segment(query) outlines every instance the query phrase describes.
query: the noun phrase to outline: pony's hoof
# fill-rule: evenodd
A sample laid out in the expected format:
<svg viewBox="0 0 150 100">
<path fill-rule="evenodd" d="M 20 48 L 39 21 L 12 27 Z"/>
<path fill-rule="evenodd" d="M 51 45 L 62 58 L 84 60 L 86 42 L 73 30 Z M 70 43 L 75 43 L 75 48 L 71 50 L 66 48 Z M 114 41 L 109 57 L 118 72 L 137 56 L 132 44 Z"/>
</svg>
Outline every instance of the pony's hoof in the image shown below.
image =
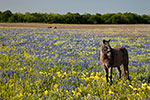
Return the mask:
<svg viewBox="0 0 150 100">
<path fill-rule="evenodd" d="M 110 81 L 110 85 L 114 84 L 113 83 L 113 81 Z"/>
</svg>

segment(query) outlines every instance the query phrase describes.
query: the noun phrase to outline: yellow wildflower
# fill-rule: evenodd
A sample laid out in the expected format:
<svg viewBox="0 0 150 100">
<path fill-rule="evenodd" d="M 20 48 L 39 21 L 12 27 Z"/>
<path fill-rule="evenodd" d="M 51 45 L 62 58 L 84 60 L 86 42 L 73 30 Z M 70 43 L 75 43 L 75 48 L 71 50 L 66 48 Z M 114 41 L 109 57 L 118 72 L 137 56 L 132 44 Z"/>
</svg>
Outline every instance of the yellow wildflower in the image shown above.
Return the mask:
<svg viewBox="0 0 150 100">
<path fill-rule="evenodd" d="M 92 96 L 90 95 L 92 94 L 88 94 L 88 97 Z"/>
<path fill-rule="evenodd" d="M 146 83 L 142 84 L 142 87 L 141 88 L 145 90 L 147 86 L 147 84 Z"/>
<path fill-rule="evenodd" d="M 95 76 L 95 79 L 98 80 L 100 78 L 97 76 Z"/>
<path fill-rule="evenodd" d="M 83 92 L 82 91 L 79 87 L 77 88 L 79 92 Z"/>
<path fill-rule="evenodd" d="M 77 54 L 80 56 L 82 56 L 82 52 Z"/>
<path fill-rule="evenodd" d="M 131 100 L 129 97 L 128 100 Z"/>
<path fill-rule="evenodd" d="M 147 86 L 147 89 L 150 90 L 150 86 Z"/>
<path fill-rule="evenodd" d="M 67 74 L 65 71 L 64 73 L 65 77 Z"/>
<path fill-rule="evenodd" d="M 139 89 L 135 88 L 133 90 L 135 91 Z"/>
<path fill-rule="evenodd" d="M 140 91 L 143 89 L 139 88 L 136 90 Z"/>
<path fill-rule="evenodd" d="M 62 76 L 60 72 L 56 72 L 57 76 L 60 78 Z"/>
<path fill-rule="evenodd" d="M 138 92 L 136 95 L 140 97 L 141 97 L 141 96 Z"/>
<path fill-rule="evenodd" d="M 88 97 L 84 97 L 84 100 L 88 100 Z"/>
<path fill-rule="evenodd" d="M 41 83 L 41 79 L 38 79 L 36 82 L 37 84 Z"/>
<path fill-rule="evenodd" d="M 86 57 L 87 56 L 90 54 L 86 53 Z"/>
<path fill-rule="evenodd" d="M 31 69 L 30 67 L 30 72 L 33 71 L 32 67 Z"/>
<path fill-rule="evenodd" d="M 77 73 L 74 71 L 72 71 L 72 74 L 75 75 Z"/>
<path fill-rule="evenodd" d="M 44 95 L 46 95 L 46 97 L 48 93 L 47 89 L 45 92 L 44 90 Z"/>
<path fill-rule="evenodd" d="M 77 61 L 75 60 L 70 60 L 70 63 L 75 63 Z"/>
<path fill-rule="evenodd" d="M 25 50 L 24 53 L 24 55 L 27 56 L 29 55 L 29 52 L 28 54 Z"/>
<path fill-rule="evenodd" d="M 58 84 L 56 84 L 55 83 L 54 88 L 58 88 Z"/>
<path fill-rule="evenodd" d="M 58 43 L 54 43 L 53 45 L 58 46 Z"/>
<path fill-rule="evenodd" d="M 21 68 L 21 71 L 25 70 L 23 69 L 25 68 Z"/>
<path fill-rule="evenodd" d="M 94 76 L 90 76 L 91 80 L 92 79 L 96 78 Z"/>
<path fill-rule="evenodd" d="M 57 92 L 59 92 L 59 89 L 57 87 Z"/>
<path fill-rule="evenodd" d="M 90 87 L 92 85 L 88 84 L 87 83 L 87 87 Z"/>
<path fill-rule="evenodd" d="M 15 85 L 13 84 L 9 87 L 13 87 Z"/>
<path fill-rule="evenodd" d="M 115 93 L 110 90 L 109 91 L 109 94 L 113 94 Z"/>
<path fill-rule="evenodd" d="M 85 77 L 87 76 L 83 73 L 82 72 L 83 77 Z"/>
<path fill-rule="evenodd" d="M 23 95 L 21 92 L 19 95 L 19 98 L 24 96 Z"/>
<path fill-rule="evenodd" d="M 90 78 L 88 77 L 83 79 L 86 81 L 89 81 Z"/>
<path fill-rule="evenodd" d="M 56 79 L 54 75 L 53 78 L 54 81 Z"/>
<path fill-rule="evenodd" d="M 133 86 L 129 85 L 130 88 L 133 89 L 134 89 Z"/>
<path fill-rule="evenodd" d="M 81 94 L 80 92 L 77 92 L 76 95 L 77 99 Z"/>
<path fill-rule="evenodd" d="M 92 72 L 91 75 L 92 77 L 94 74 L 94 72 Z"/>
<path fill-rule="evenodd" d="M 143 86 L 147 86 L 147 84 L 145 83 L 143 84 L 141 85 Z"/>
<path fill-rule="evenodd" d="M 15 80 L 12 79 L 10 79 L 9 82 L 11 83 Z"/>
<path fill-rule="evenodd" d="M 136 94 L 134 93 L 130 94 L 133 96 Z"/>
<path fill-rule="evenodd" d="M 51 68 L 51 71 L 54 71 L 54 68 Z"/>
<path fill-rule="evenodd" d="M 34 94 L 36 91 L 35 89 L 31 91 L 33 91 Z"/>
<path fill-rule="evenodd" d="M 104 81 L 106 81 L 106 77 L 102 76 L 101 75 L 101 79 Z"/>
<path fill-rule="evenodd" d="M 58 56 L 57 52 L 56 54 L 55 52 L 55 56 Z"/>
<path fill-rule="evenodd" d="M 40 71 L 39 73 L 42 74 L 44 73 Z"/>
<path fill-rule="evenodd" d="M 72 92 L 74 96 L 76 92 L 73 90 L 72 91 Z"/>
<path fill-rule="evenodd" d="M 99 74 L 100 73 L 96 72 L 96 76 L 99 76 Z"/>
<path fill-rule="evenodd" d="M 69 93 L 68 89 L 67 91 L 66 89 L 66 93 Z"/>
<path fill-rule="evenodd" d="M 92 48 L 95 50 L 96 50 L 96 47 Z"/>
</svg>

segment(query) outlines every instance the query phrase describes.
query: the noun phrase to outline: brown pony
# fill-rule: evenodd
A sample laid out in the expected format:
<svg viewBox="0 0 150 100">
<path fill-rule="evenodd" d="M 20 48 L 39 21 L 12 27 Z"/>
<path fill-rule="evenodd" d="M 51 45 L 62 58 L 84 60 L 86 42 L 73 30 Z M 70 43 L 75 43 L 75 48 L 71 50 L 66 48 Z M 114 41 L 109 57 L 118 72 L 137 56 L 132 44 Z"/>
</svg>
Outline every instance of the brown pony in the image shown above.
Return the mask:
<svg viewBox="0 0 150 100">
<path fill-rule="evenodd" d="M 117 47 L 111 48 L 110 43 L 109 45 L 110 40 L 106 41 L 108 40 L 102 40 L 103 43 L 101 47 L 101 50 L 100 55 L 101 53 L 100 60 L 102 65 L 106 73 L 106 78 L 107 82 L 109 82 L 108 77 L 108 73 L 110 73 L 109 79 L 110 77 L 110 81 L 112 84 L 112 71 L 113 67 L 116 67 L 119 75 L 119 78 L 121 78 L 121 74 L 120 65 L 122 65 L 123 63 L 124 69 L 125 79 L 129 79 L 129 75 L 128 64 L 129 62 L 128 57 L 128 53 L 126 48 L 122 47 Z"/>
</svg>

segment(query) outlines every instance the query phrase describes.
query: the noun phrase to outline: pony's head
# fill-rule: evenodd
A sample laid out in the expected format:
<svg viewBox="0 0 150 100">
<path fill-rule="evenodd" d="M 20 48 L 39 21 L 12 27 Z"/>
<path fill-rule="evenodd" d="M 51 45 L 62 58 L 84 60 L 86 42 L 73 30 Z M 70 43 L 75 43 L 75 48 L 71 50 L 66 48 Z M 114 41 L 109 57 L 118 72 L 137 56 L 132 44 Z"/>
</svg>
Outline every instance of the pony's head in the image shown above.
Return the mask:
<svg viewBox="0 0 150 100">
<path fill-rule="evenodd" d="M 107 53 L 111 51 L 111 47 L 109 43 L 111 40 L 112 39 L 107 40 L 103 39 L 102 41 L 103 45 L 102 43 L 102 48 L 101 48 L 103 53 Z"/>
</svg>

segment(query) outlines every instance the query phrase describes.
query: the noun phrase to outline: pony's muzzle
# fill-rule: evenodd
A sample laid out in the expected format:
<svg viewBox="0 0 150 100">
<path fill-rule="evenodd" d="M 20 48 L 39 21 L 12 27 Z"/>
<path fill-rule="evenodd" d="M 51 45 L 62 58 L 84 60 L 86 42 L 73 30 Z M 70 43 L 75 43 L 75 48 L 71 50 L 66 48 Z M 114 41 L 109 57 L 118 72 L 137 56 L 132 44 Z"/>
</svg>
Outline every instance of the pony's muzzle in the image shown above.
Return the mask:
<svg viewBox="0 0 150 100">
<path fill-rule="evenodd" d="M 112 50 L 109 48 L 108 47 L 107 52 L 110 52 Z"/>
</svg>

